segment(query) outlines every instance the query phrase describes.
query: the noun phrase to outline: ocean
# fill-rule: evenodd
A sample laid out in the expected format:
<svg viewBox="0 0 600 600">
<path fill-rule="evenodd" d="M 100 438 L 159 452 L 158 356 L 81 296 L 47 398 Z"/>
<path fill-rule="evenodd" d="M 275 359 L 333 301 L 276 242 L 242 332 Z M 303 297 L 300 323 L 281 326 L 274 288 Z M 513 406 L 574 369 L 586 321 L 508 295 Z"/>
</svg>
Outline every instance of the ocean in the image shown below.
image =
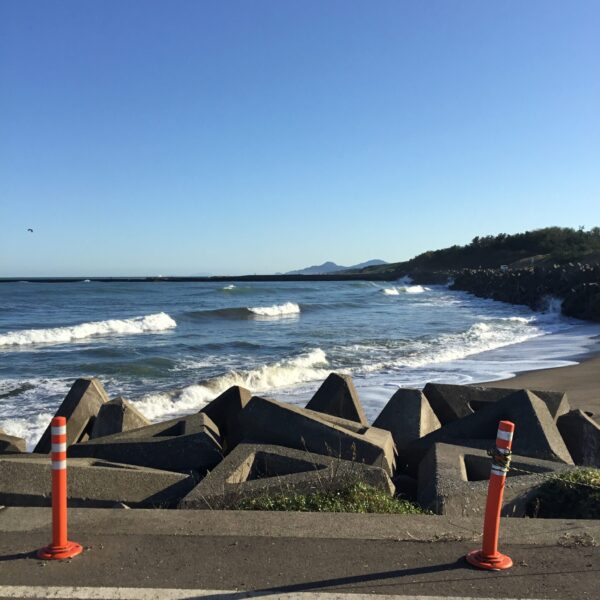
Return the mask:
<svg viewBox="0 0 600 600">
<path fill-rule="evenodd" d="M 26 438 L 32 448 L 76 377 L 96 376 L 103 382 L 110 396 L 125 395 L 151 420 L 162 420 L 197 411 L 229 386 L 238 384 L 274 398 L 303 405 L 332 370 L 352 374 L 368 417 L 372 421 L 398 387 L 420 387 L 430 381 L 464 384 L 505 378 L 519 371 L 568 365 L 596 344 L 600 326 L 560 316 L 557 302 L 550 299 L 545 312 L 478 298 L 440 286 L 420 286 L 404 281 L 390 283 L 356 282 L 180 283 L 107 283 L 85 281 L 74 283 L 6 283 L 0 285 L 0 430 Z"/>
</svg>

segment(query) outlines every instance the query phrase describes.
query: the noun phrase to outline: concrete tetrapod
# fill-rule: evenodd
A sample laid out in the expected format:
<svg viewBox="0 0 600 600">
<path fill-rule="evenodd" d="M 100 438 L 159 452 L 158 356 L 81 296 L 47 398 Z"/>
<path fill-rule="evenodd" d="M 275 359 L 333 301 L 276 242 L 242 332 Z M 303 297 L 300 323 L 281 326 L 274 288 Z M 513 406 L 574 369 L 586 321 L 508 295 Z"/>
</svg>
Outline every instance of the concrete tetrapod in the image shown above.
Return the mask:
<svg viewBox="0 0 600 600">
<path fill-rule="evenodd" d="M 207 415 L 199 413 L 100 438 L 71 446 L 68 451 L 70 457 L 93 457 L 116 462 L 185 473 L 192 471 L 203 474 L 218 464 L 222 458 L 222 454 L 218 429 Z"/>
<path fill-rule="evenodd" d="M 409 473 L 416 473 L 418 465 L 428 449 L 434 443 L 441 442 L 465 446 L 491 447 L 496 434 L 497 423 L 504 419 L 516 424 L 516 432 L 513 443 L 513 451 L 518 455 L 572 464 L 573 462 L 546 404 L 531 392 L 524 390 L 520 390 L 499 401 L 487 405 L 472 414 L 452 422 L 414 442 L 407 448 L 400 451 L 403 466 Z"/>
<path fill-rule="evenodd" d="M 489 403 L 500 401 L 519 390 L 514 389 L 434 383 L 427 383 L 423 391 L 441 424 L 444 425 L 472 414 Z M 570 409 L 566 393 L 550 391 L 536 391 L 531 391 L 539 398 L 545 402 L 555 422 L 560 415 L 567 413 Z"/>
<path fill-rule="evenodd" d="M 591 418 L 582 410 L 574 410 L 558 418 L 558 428 L 574 461 L 578 465 L 600 467 L 600 425 Z"/>
<path fill-rule="evenodd" d="M 412 442 L 440 428 L 440 422 L 431 408 L 427 399 L 420 390 L 399 388 L 388 402 L 374 422 L 372 426 L 392 432 L 397 450 L 405 448 Z"/>
<path fill-rule="evenodd" d="M 324 413 L 359 423 L 365 426 L 369 424 L 363 408 L 361 404 L 351 376 L 335 373 L 331 373 L 325 380 L 311 399 L 307 404 L 306 408 L 317 412 Z"/>
<path fill-rule="evenodd" d="M 239 414 L 247 404 L 252 396 L 250 391 L 240 386 L 232 386 L 206 405 L 200 412 L 208 415 L 218 428 L 221 436 L 221 441 L 224 453 L 228 452 L 233 448 L 241 441 L 242 437 L 241 427 L 239 421 Z"/>
<path fill-rule="evenodd" d="M 212 509 L 233 508 L 239 500 L 266 496 L 271 496 L 283 493 L 309 494 L 315 492 L 339 490 L 354 481 L 361 481 L 392 495 L 394 491 L 394 487 L 387 473 L 381 468 L 274 445 L 241 443 L 182 500 L 179 508 Z"/>
<path fill-rule="evenodd" d="M 419 467 L 418 490 L 417 498 L 421 506 L 437 514 L 460 517 L 483 515 L 487 495 L 491 461 L 485 450 L 442 443 L 437 443 L 430 447 Z M 535 496 L 537 488 L 545 482 L 548 475 L 572 470 L 576 467 L 562 463 L 531 458 L 517 455 L 512 455 L 512 467 L 532 472 L 531 475 L 509 470 L 505 486 L 502 516 L 526 517 L 528 504 Z"/>
<path fill-rule="evenodd" d="M 4 431 L 0 429 L 0 454 L 9 453 L 17 453 L 26 452 L 26 440 L 22 438 L 6 434 Z"/>
<path fill-rule="evenodd" d="M 359 432 L 348 429 L 320 417 L 317 413 L 294 406 L 255 396 L 250 401 L 240 414 L 240 420 L 245 440 L 256 442 L 283 446 L 382 467 L 389 475 L 393 474 L 395 466 L 395 448 L 392 436 L 389 432 L 371 427 L 364 427 Z"/>
<path fill-rule="evenodd" d="M 101 437 L 150 425 L 150 421 L 143 416 L 132 404 L 122 397 L 118 397 L 102 405 L 95 419 L 90 435 L 90 439 Z"/>
<path fill-rule="evenodd" d="M 162 507 L 171 506 L 182 498 L 195 484 L 197 479 L 183 474 L 117 463 L 90 458 L 73 458 L 68 460 L 68 491 L 69 505 L 75 507 L 109 508 L 118 506 L 122 503 L 130 507 Z M 11 506 L 51 506 L 51 462 L 48 457 L 32 454 L 0 455 L 0 505 Z"/>
<path fill-rule="evenodd" d="M 81 378 L 76 380 L 54 416 L 64 416 L 67 420 L 67 446 L 83 441 L 88 439 L 96 416 L 104 403 L 110 401 L 100 381 L 95 378 Z M 49 425 L 34 450 L 35 453 L 48 454 L 51 450 L 51 426 Z"/>
</svg>

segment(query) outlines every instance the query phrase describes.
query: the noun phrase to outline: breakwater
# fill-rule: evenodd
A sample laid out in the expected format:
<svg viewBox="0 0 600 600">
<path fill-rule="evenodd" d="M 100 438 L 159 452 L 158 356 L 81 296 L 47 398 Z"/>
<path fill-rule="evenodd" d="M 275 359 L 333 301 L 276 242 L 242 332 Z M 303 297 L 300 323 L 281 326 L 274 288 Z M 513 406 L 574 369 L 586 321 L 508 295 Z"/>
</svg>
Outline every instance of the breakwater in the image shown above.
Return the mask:
<svg viewBox="0 0 600 600">
<path fill-rule="evenodd" d="M 466 291 L 482 298 L 489 298 L 513 304 L 526 305 L 535 310 L 542 309 L 549 298 L 557 298 L 562 301 L 561 308 L 563 314 L 581 319 L 600 322 L 600 264 L 577 264 L 555 265 L 547 267 L 535 267 L 516 269 L 467 269 L 449 274 L 455 277 L 450 289 Z"/>
</svg>

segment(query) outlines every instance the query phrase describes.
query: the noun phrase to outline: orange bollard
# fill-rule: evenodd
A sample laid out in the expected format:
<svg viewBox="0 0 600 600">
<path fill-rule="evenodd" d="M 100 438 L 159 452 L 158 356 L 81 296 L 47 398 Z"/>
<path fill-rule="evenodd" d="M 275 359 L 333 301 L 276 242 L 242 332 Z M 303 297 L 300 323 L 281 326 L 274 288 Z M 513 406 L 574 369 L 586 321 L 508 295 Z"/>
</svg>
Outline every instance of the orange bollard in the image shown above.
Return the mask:
<svg viewBox="0 0 600 600">
<path fill-rule="evenodd" d="M 502 503 L 506 477 L 510 460 L 512 441 L 515 425 L 509 421 L 500 421 L 496 442 L 496 451 L 492 453 L 492 465 L 489 482 L 484 522 L 482 549 L 473 551 L 466 556 L 466 560 L 472 565 L 481 569 L 492 570 L 503 570 L 512 567 L 513 563 L 511 558 L 498 552 L 498 540 Z"/>
<path fill-rule="evenodd" d="M 66 417 L 53 417 L 51 425 L 52 462 L 52 517 L 53 521 L 52 532 L 52 543 L 37 551 L 38 558 L 49 560 L 59 560 L 74 557 L 82 552 L 82 546 L 68 540 L 67 531 L 67 465 L 66 442 Z"/>
</svg>

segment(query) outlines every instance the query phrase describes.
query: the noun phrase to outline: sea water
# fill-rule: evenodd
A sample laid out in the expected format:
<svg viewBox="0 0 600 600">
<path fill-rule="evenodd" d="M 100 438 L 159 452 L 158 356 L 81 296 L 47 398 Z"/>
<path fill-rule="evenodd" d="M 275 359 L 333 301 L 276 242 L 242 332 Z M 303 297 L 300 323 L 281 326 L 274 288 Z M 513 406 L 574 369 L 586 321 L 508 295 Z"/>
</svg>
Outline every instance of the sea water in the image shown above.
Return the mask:
<svg viewBox="0 0 600 600">
<path fill-rule="evenodd" d="M 418 286 L 405 281 L 389 283 L 360 282 L 112 283 L 85 281 L 73 283 L 0 283 L 0 428 L 10 434 L 26 437 L 30 447 L 36 442 L 76 377 L 98 376 L 111 396 L 124 395 L 152 421 L 195 412 L 231 385 L 240 385 L 277 399 L 304 405 L 331 370 L 351 374 L 369 418 L 373 419 L 398 387 L 421 387 L 429 381 L 469 383 L 505 378 L 519 371 L 572 364 L 573 358 L 591 348 L 600 332 L 600 326 L 562 317 L 552 301 L 547 312 L 535 313 L 527 308 L 481 299 L 440 286 Z"/>
</svg>

